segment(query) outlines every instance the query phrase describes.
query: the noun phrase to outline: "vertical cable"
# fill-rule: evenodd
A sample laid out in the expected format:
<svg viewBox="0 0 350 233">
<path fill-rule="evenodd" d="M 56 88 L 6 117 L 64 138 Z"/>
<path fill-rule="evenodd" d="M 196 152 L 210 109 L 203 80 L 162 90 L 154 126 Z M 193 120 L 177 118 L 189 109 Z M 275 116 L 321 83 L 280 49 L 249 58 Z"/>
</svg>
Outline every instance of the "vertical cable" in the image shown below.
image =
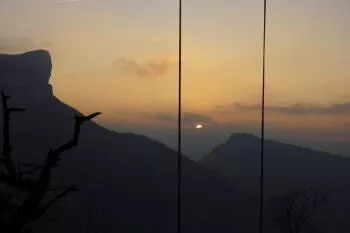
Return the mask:
<svg viewBox="0 0 350 233">
<path fill-rule="evenodd" d="M 181 214 L 182 198 L 181 199 L 182 191 L 182 154 L 181 132 L 182 104 L 182 0 L 179 0 L 179 25 L 178 52 L 178 71 L 179 75 L 178 82 L 178 149 L 177 172 L 177 192 L 178 190 L 177 197 L 177 233 L 181 233 L 182 229 L 182 221 L 181 217 L 182 213 Z"/>
<path fill-rule="evenodd" d="M 261 113 L 261 155 L 260 182 L 260 205 L 259 226 L 259 233 L 263 233 L 263 222 L 264 200 L 264 150 L 265 118 L 265 73 L 266 59 L 266 35 L 267 13 L 267 0 L 264 0 L 264 12 L 263 33 L 263 45 L 262 78 L 262 92 Z"/>
</svg>

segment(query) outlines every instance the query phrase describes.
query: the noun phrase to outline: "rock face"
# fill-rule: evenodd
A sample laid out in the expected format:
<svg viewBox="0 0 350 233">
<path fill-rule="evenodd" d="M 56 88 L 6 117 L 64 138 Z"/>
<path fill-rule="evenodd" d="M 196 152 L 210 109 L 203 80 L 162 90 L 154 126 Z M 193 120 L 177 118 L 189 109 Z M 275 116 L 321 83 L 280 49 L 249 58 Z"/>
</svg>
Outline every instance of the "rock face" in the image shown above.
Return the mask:
<svg viewBox="0 0 350 233">
<path fill-rule="evenodd" d="M 36 98 L 39 100 L 43 98 L 51 96 L 52 94 L 51 86 L 49 85 L 49 81 L 51 74 L 52 67 L 51 58 L 50 54 L 46 51 L 42 50 L 33 51 L 21 54 L 15 55 L 0 54 L 0 86 L 4 91 L 8 90 L 10 92 L 14 91 L 18 92 L 20 91 L 22 95 L 25 95 L 29 98 Z"/>
<path fill-rule="evenodd" d="M 21 54 L 15 55 L 0 54 L 0 73 L 2 77 L 1 81 L 5 81 L 14 84 L 14 80 L 20 81 L 25 84 L 29 86 L 30 82 L 35 82 L 40 83 L 47 84 L 51 75 L 51 71 L 52 67 L 51 58 L 50 54 L 44 50 L 38 50 Z M 11 79 L 10 77 L 14 77 Z M 12 79 L 15 78 L 15 80 Z"/>
<path fill-rule="evenodd" d="M 52 210 L 51 214 L 60 218 L 54 222 L 38 224 L 38 232 L 88 232 L 103 231 L 110 226 L 109 232 L 138 233 L 147 232 L 158 233 L 176 233 L 176 184 L 177 152 L 160 143 L 143 136 L 130 133 L 116 133 L 101 127 L 92 121 L 82 128 L 81 139 L 78 147 L 64 154 L 62 164 L 53 175 L 53 183 L 58 186 L 76 184 L 83 189 L 69 196 Z M 18 55 L 0 55 L 0 89 L 11 95 L 10 105 L 27 108 L 27 112 L 14 115 L 11 122 L 11 136 L 15 160 L 41 164 L 50 148 L 55 148 L 70 138 L 73 130 L 73 115 L 76 111 L 53 96 L 51 88 L 48 83 L 51 72 L 51 59 L 48 52 L 39 50 Z M 254 206 L 243 192 L 219 175 L 206 169 L 190 160 L 183 158 L 183 233 L 204 232 L 226 233 L 231 232 L 252 233 L 256 228 L 257 212 Z"/>
</svg>

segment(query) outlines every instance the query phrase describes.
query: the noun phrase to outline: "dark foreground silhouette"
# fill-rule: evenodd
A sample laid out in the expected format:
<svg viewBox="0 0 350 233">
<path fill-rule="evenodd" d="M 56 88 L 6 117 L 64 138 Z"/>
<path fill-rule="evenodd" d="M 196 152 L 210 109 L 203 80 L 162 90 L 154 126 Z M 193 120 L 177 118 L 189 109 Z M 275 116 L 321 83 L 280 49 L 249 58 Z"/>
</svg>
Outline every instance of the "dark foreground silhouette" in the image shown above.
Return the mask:
<svg viewBox="0 0 350 233">
<path fill-rule="evenodd" d="M 103 229 L 102 222 L 108 224 L 113 223 L 109 232 L 176 232 L 176 166 L 177 152 L 160 143 L 139 135 L 128 133 L 116 133 L 101 127 L 93 122 L 87 122 L 81 130 L 79 146 L 66 152 L 64 161 L 52 174 L 52 184 L 57 187 L 73 184 L 79 185 L 81 190 L 70 195 L 53 207 L 49 213 L 49 222 L 44 218 L 32 225 L 37 232 L 86 232 L 89 209 L 93 206 L 92 212 L 103 209 L 104 215 L 101 219 L 96 219 L 88 226 L 93 229 Z M 0 87 L 7 95 L 11 95 L 11 105 L 24 107 L 28 110 L 20 114 L 13 115 L 11 123 L 11 139 L 14 146 L 13 153 L 14 160 L 27 163 L 40 164 L 44 161 L 48 151 L 63 144 L 73 133 L 72 124 L 74 114 L 80 114 L 75 110 L 60 101 L 52 94 L 52 87 L 48 84 L 51 71 L 51 56 L 45 51 L 35 51 L 19 55 L 0 55 Z M 183 162 L 183 232 L 230 232 L 234 229 L 240 232 L 252 232 L 251 222 L 258 218 L 250 215 L 252 206 L 240 190 L 217 174 L 208 170 L 184 157 Z"/>
<path fill-rule="evenodd" d="M 350 228 L 350 223 L 346 220 L 350 215 L 350 159 L 346 157 L 340 156 L 282 143 L 271 140 L 265 140 L 265 177 L 266 215 L 273 219 L 276 206 L 271 205 L 270 199 L 282 201 L 288 206 L 292 201 L 301 199 L 312 199 L 314 203 L 311 204 L 313 210 L 313 205 L 317 206 L 317 211 L 315 210 L 312 228 L 316 228 L 309 232 L 348 232 Z M 260 186 L 260 138 L 252 135 L 239 133 L 233 135 L 224 143 L 215 148 L 210 154 L 203 158 L 200 162 L 203 166 L 219 173 L 243 189 L 248 193 L 258 195 Z M 327 197 L 326 200 L 322 201 L 322 205 L 318 205 L 318 200 Z M 306 232 L 304 231 L 290 231 L 293 232 Z M 309 190 L 311 190 L 311 196 Z"/>
<path fill-rule="evenodd" d="M 76 185 L 55 189 L 59 193 L 47 201 L 45 197 L 49 191 L 55 191 L 51 186 L 51 175 L 54 169 L 58 166 L 62 159 L 62 154 L 70 150 L 78 145 L 81 128 L 81 126 L 101 113 L 96 113 L 86 116 L 75 115 L 75 119 L 74 130 L 72 138 L 57 148 L 48 152 L 44 162 L 40 165 L 36 165 L 30 169 L 22 169 L 23 163 L 17 161 L 18 166 L 16 167 L 12 155 L 13 147 L 10 140 L 11 118 L 13 113 L 27 111 L 23 108 L 11 107 L 9 103 L 10 96 L 1 91 L 1 95 L 3 116 L 2 133 L 3 139 L 2 143 L 1 158 L 0 162 L 4 167 L 5 172 L 0 172 L 0 181 L 4 186 L 2 192 L 4 193 L 9 190 L 12 190 L 8 194 L 2 197 L 7 197 L 7 202 L 12 204 L 12 208 L 5 209 L 3 205 L 0 221 L 0 232 L 7 233 L 21 233 L 30 222 L 34 222 L 44 215 L 48 213 L 50 207 L 57 202 L 70 193 L 78 190 Z M 17 188 L 17 193 L 24 192 L 24 198 L 16 198 L 14 193 Z"/>
<path fill-rule="evenodd" d="M 81 189 L 77 192 L 72 193 L 51 207 L 47 214 L 36 221 L 30 223 L 29 229 L 39 232 L 106 232 L 140 233 L 144 232 L 175 233 L 176 225 L 177 152 L 160 143 L 143 136 L 130 133 L 116 133 L 102 127 L 93 122 L 87 121 L 81 130 L 79 145 L 65 153 L 64 162 L 53 171 L 51 183 L 55 187 L 77 184 Z M 218 147 L 199 164 L 183 157 L 183 232 L 253 233 L 258 231 L 258 193 L 256 189 L 259 171 L 259 141 L 252 135 L 238 134 L 231 137 L 228 142 Z M 11 141 L 14 146 L 12 152 L 13 160 L 31 164 L 41 164 L 45 159 L 49 150 L 65 143 L 74 133 L 72 126 L 73 116 L 80 113 L 57 99 L 48 81 L 51 75 L 51 58 L 48 52 L 40 50 L 18 55 L 0 55 L 0 87 L 6 94 L 11 96 L 11 105 L 25 107 L 27 111 L 11 116 Z M 321 193 L 326 192 L 331 195 L 317 212 L 314 223 L 325 232 L 347 233 L 350 226 L 348 220 L 349 194 L 347 181 L 350 176 L 350 159 L 274 142 L 267 141 L 267 185 L 265 225 L 266 232 L 280 232 L 280 228 L 276 225 L 270 212 L 274 209 L 268 205 L 270 197 L 281 201 L 291 191 L 317 186 Z"/>
</svg>

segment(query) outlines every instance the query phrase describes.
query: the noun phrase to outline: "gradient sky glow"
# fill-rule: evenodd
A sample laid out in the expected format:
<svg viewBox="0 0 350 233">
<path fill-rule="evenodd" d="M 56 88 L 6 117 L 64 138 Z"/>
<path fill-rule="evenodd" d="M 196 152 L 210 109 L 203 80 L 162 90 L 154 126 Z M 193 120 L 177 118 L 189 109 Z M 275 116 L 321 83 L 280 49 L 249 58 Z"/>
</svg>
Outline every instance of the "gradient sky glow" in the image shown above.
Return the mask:
<svg viewBox="0 0 350 233">
<path fill-rule="evenodd" d="M 0 38 L 0 53 L 18 53 L 37 48 L 44 48 L 51 52 L 53 59 L 53 75 L 51 81 L 56 96 L 83 112 L 98 110 L 104 112 L 99 123 L 117 130 L 129 130 L 144 133 L 174 146 L 176 138 L 175 119 L 177 100 L 177 49 L 178 23 L 177 0 L 0 0 L 0 27 L 2 31 Z M 346 143 L 350 135 L 350 82 L 350 4 L 348 0 L 269 0 L 267 47 L 267 135 L 283 140 L 292 140 L 313 142 Z M 262 12 L 263 0 L 184 0 L 184 26 L 183 93 L 185 120 L 187 153 L 204 153 L 213 145 L 223 140 L 233 131 L 259 132 L 259 105 L 261 93 L 261 62 Z M 194 130 L 194 124 L 205 124 L 203 130 Z M 204 141 L 209 143 L 206 148 L 199 147 Z"/>
</svg>

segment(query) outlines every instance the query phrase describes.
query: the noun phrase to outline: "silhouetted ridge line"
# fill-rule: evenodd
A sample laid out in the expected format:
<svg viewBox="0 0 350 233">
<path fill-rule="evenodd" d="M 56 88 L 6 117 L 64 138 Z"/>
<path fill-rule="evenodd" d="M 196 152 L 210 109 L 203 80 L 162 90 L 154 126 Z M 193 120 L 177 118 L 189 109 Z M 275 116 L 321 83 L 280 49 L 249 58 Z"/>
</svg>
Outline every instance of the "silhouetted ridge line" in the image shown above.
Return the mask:
<svg viewBox="0 0 350 233">
<path fill-rule="evenodd" d="M 128 133 L 117 134 L 100 126 L 94 122 L 88 122 L 82 130 L 81 140 L 78 147 L 68 152 L 64 162 L 65 166 L 55 169 L 59 176 L 52 180 L 55 187 L 62 187 L 67 184 L 76 184 L 83 189 L 68 198 L 62 200 L 62 215 L 66 220 L 55 225 L 40 224 L 41 232 L 65 232 L 84 233 L 86 228 L 86 216 L 91 202 L 105 210 L 103 221 L 97 220 L 90 224 L 91 228 L 99 228 L 105 222 L 114 223 L 110 232 L 123 232 L 127 233 L 138 232 L 162 232 L 177 233 L 177 161 L 179 152 L 147 137 Z M 72 134 L 72 117 L 79 112 L 51 95 L 49 99 L 45 96 L 31 97 L 38 92 L 45 93 L 49 85 L 42 82 L 28 82 L 19 86 L 17 80 L 40 80 L 38 74 L 29 74 L 15 68 L 9 71 L 7 77 L 0 76 L 1 88 L 14 97 L 10 102 L 16 106 L 24 106 L 30 110 L 24 113 L 25 117 L 20 118 L 21 122 L 14 119 L 12 138 L 14 145 L 19 145 L 13 152 L 15 157 L 28 163 L 35 164 L 43 162 L 50 148 L 55 148 L 65 142 Z M 250 215 L 257 211 L 248 201 L 244 192 L 232 185 L 220 175 L 207 169 L 181 155 L 181 174 L 182 178 L 181 193 L 181 209 L 187 211 L 181 214 L 181 231 L 209 233 L 217 231 L 217 226 L 226 226 L 219 232 L 224 233 L 230 233 L 236 229 L 246 229 L 246 232 L 253 232 L 253 224 L 246 224 L 251 221 Z M 18 58 L 18 62 L 23 61 Z"/>
<path fill-rule="evenodd" d="M 244 133 L 234 133 L 232 134 L 231 134 L 229 138 L 228 139 L 228 140 L 243 139 L 243 138 L 248 139 L 259 139 L 261 138 L 257 136 L 252 134 Z"/>
<path fill-rule="evenodd" d="M 34 51 L 27 52 L 20 54 L 0 54 L 0 75 L 4 75 L 7 74 L 15 69 L 19 72 L 27 72 L 27 74 L 34 74 L 37 79 L 36 81 L 41 81 L 47 84 L 51 75 L 52 65 L 52 61 L 51 56 L 49 52 L 45 50 L 36 50 Z"/>
</svg>

